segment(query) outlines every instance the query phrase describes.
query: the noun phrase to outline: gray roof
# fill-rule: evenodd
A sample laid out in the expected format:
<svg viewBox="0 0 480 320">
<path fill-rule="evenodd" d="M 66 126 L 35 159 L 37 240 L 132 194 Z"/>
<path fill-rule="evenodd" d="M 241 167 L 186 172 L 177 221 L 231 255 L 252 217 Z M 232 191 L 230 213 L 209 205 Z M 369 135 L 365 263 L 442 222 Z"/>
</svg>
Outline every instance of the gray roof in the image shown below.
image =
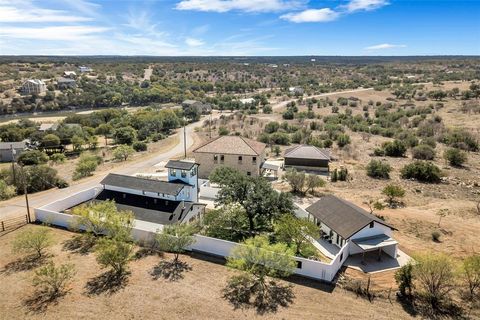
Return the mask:
<svg viewBox="0 0 480 320">
<path fill-rule="evenodd" d="M 75 83 L 76 81 L 76 80 L 68 78 L 64 78 L 62 77 L 58 79 L 57 82 L 58 83 Z"/>
<path fill-rule="evenodd" d="M 178 195 L 183 188 L 184 184 L 175 183 L 157 180 L 150 179 L 118 174 L 109 173 L 100 183 L 106 185 L 121 187 L 126 188 L 151 192 L 161 193 L 174 196 Z"/>
<path fill-rule="evenodd" d="M 135 219 L 164 225 L 182 222 L 185 217 L 193 206 L 193 202 L 180 201 L 176 201 L 154 198 L 146 196 L 130 194 L 123 196 L 123 192 L 108 190 L 104 190 L 93 199 L 93 202 L 109 200 L 113 200 L 118 210 L 125 210 L 132 211 L 135 217 Z"/>
<path fill-rule="evenodd" d="M 190 170 L 197 164 L 194 162 L 185 161 L 177 160 L 169 160 L 166 165 L 165 167 L 168 168 L 186 170 Z"/>
<path fill-rule="evenodd" d="M 306 145 L 301 145 L 286 149 L 284 157 L 286 158 L 309 159 L 313 159 L 330 160 L 330 153 L 328 149 L 322 149 L 314 146 Z"/>
<path fill-rule="evenodd" d="M 24 141 L 20 141 L 22 142 L 0 142 L 0 150 L 9 150 L 13 146 L 14 149 L 25 149 L 26 147 L 26 142 Z"/>
<path fill-rule="evenodd" d="M 327 195 L 305 209 L 305 210 L 314 216 L 345 239 L 347 239 L 368 225 L 373 221 L 384 225 L 393 229 L 393 228 L 380 219 L 361 208 L 345 200 L 332 195 Z"/>
</svg>

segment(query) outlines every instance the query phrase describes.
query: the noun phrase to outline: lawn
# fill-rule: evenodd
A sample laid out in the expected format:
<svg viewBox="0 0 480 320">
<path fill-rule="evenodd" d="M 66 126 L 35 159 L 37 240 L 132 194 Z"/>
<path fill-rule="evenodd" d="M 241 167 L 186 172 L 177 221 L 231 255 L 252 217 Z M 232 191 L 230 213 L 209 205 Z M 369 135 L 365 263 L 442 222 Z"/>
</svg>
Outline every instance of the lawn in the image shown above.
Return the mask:
<svg viewBox="0 0 480 320">
<path fill-rule="evenodd" d="M 225 286 L 228 278 L 238 272 L 225 267 L 222 259 L 207 257 L 196 253 L 180 256 L 187 266 L 180 279 L 173 281 L 161 277 L 155 280 L 150 273 L 160 261 L 171 258 L 170 254 L 166 254 L 162 257 L 155 255 L 148 255 L 130 262 L 130 275 L 123 286 L 110 290 L 108 284 L 104 287 L 99 286 L 103 272 L 99 267 L 92 252 L 83 254 L 66 250 L 64 245 L 78 234 L 64 230 L 51 228 L 56 243 L 48 250 L 51 259 L 57 263 L 73 263 L 77 272 L 69 292 L 54 303 L 39 305 L 32 302 L 35 297 L 31 281 L 34 271 L 16 263 L 21 256 L 11 251 L 11 244 L 16 235 L 25 230 L 40 226 L 30 225 L 0 237 L 0 279 L 2 293 L 0 297 L 0 319 L 71 319 L 89 319 L 93 318 L 110 319 L 239 319 L 263 318 L 268 319 L 309 319 L 330 318 L 343 319 L 353 317 L 367 319 L 408 319 L 409 316 L 398 303 L 381 298 L 375 299 L 372 303 L 338 287 L 334 288 L 328 285 L 298 277 L 289 278 L 289 283 L 293 285 L 294 302 L 286 307 L 280 307 L 276 313 L 259 314 L 253 309 L 236 309 L 223 298 L 222 290 Z"/>
</svg>

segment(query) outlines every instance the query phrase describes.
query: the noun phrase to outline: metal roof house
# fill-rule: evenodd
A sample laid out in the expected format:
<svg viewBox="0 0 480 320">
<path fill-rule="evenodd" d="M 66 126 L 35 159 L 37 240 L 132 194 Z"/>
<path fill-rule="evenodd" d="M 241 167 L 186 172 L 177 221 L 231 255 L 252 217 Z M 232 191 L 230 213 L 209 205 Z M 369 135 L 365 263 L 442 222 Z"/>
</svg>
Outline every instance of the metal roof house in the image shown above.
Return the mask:
<svg viewBox="0 0 480 320">
<path fill-rule="evenodd" d="M 392 232 L 395 228 L 363 209 L 345 200 L 332 195 L 326 195 L 313 204 L 306 208 L 310 219 L 314 221 L 321 229 L 321 235 L 323 240 L 339 248 L 349 245 L 349 254 L 363 254 L 374 251 L 379 253 L 384 252 L 393 258 L 397 258 L 397 247 L 398 243 L 392 238 Z"/>
<path fill-rule="evenodd" d="M 20 142 L 0 142 L 0 162 L 9 162 L 17 158 L 21 153 L 27 149 L 27 144 L 24 140 Z"/>
<path fill-rule="evenodd" d="M 118 209 L 123 210 L 129 210 L 133 212 L 136 219 L 161 224 L 168 224 L 186 222 L 196 217 L 204 212 L 205 205 L 198 202 L 198 164 L 184 161 L 171 161 L 166 165 L 169 170 L 168 181 L 164 181 L 147 178 L 116 174 L 109 173 L 100 183 L 103 185 L 103 190 L 92 199 L 93 202 L 99 201 L 114 200 Z"/>
<path fill-rule="evenodd" d="M 327 149 L 323 149 L 308 145 L 300 145 L 293 147 L 289 148 L 285 151 L 284 158 L 284 167 L 286 168 L 290 167 L 301 171 L 324 172 L 329 172 L 329 164 L 331 159 L 330 155 L 330 151 Z"/>
</svg>

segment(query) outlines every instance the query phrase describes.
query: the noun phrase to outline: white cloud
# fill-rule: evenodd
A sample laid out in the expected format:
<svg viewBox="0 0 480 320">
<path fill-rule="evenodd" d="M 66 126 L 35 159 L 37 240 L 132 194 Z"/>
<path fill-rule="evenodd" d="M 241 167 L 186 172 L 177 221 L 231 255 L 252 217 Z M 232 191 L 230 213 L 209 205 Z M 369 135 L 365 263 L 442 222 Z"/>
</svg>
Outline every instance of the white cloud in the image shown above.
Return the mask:
<svg viewBox="0 0 480 320">
<path fill-rule="evenodd" d="M 344 6 L 348 12 L 363 11 L 369 11 L 374 10 L 380 8 L 389 4 L 387 0 L 351 0 L 349 3 Z"/>
<path fill-rule="evenodd" d="M 127 23 L 123 25 L 133 29 L 134 29 L 142 33 L 146 33 L 155 34 L 158 36 L 165 36 L 166 34 L 165 32 L 161 32 L 157 31 L 157 24 L 151 22 L 151 13 L 145 10 L 139 11 L 134 11 L 130 10 L 126 17 Z"/>
<path fill-rule="evenodd" d="M 21 23 L 44 22 L 80 22 L 93 20 L 91 18 L 79 16 L 71 15 L 62 10 L 43 9 L 34 7 L 30 7 L 24 8 L 9 6 L 0 6 L 0 22 L 9 23 Z"/>
<path fill-rule="evenodd" d="M 66 41 L 78 41 L 87 38 L 92 35 L 104 32 L 109 28 L 88 26 L 51 26 L 49 27 L 4 27 L 0 28 L 0 37 L 23 39 L 42 40 L 50 40 L 55 41 L 59 40 Z"/>
<path fill-rule="evenodd" d="M 272 12 L 288 10 L 297 8 L 304 3 L 304 1 L 294 0 L 183 0 L 176 4 L 176 9 L 181 10 L 188 10 L 218 12 L 226 12 L 234 10 L 249 12 Z"/>
<path fill-rule="evenodd" d="M 189 37 L 187 37 L 185 41 L 186 44 L 190 47 L 198 47 L 204 45 L 205 43 L 201 40 Z"/>
<path fill-rule="evenodd" d="M 340 15 L 339 13 L 329 8 L 323 8 L 321 9 L 309 9 L 296 13 L 289 13 L 281 16 L 280 18 L 286 20 L 297 23 L 310 22 L 325 22 L 332 21 L 338 18 Z"/>
<path fill-rule="evenodd" d="M 385 44 L 381 44 L 370 46 L 363 49 L 368 50 L 379 50 L 397 48 L 404 48 L 407 46 L 405 45 L 399 44 L 395 44 L 383 43 Z"/>
</svg>

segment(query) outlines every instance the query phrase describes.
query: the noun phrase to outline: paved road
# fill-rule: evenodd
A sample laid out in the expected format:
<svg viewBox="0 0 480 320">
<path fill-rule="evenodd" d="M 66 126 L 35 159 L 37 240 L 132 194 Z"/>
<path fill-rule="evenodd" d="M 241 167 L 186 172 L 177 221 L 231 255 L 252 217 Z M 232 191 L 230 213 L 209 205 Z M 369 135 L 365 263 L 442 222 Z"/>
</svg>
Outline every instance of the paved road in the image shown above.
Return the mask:
<svg viewBox="0 0 480 320">
<path fill-rule="evenodd" d="M 53 189 L 33 194 L 29 196 L 29 202 L 32 213 L 34 208 L 43 206 L 54 200 L 63 198 L 74 193 L 94 187 L 103 179 L 104 175 L 100 175 L 86 178 L 79 183 L 64 189 Z M 134 174 L 161 162 L 183 154 L 184 152 L 184 137 L 183 128 L 174 134 L 179 136 L 179 142 L 169 151 L 157 154 L 155 156 L 133 162 L 114 168 L 109 172 L 124 174 Z M 15 216 L 21 214 L 26 214 L 25 200 L 24 196 L 20 196 L 0 203 L 0 218 Z M 193 146 L 193 138 L 194 128 L 201 125 L 204 119 L 200 120 L 202 121 L 191 124 L 186 127 L 186 142 L 187 150 Z M 221 114 L 216 114 L 211 117 L 214 118 L 219 117 Z"/>
<path fill-rule="evenodd" d="M 361 89 L 356 89 L 344 91 L 331 92 L 307 97 L 305 98 L 318 98 L 330 96 L 340 94 L 345 94 L 356 93 L 360 92 L 373 90 L 373 88 L 359 88 Z M 293 101 L 297 101 L 299 99 L 297 98 L 289 100 L 280 102 L 272 105 L 273 110 L 282 108 L 286 106 L 289 103 Z"/>
</svg>

